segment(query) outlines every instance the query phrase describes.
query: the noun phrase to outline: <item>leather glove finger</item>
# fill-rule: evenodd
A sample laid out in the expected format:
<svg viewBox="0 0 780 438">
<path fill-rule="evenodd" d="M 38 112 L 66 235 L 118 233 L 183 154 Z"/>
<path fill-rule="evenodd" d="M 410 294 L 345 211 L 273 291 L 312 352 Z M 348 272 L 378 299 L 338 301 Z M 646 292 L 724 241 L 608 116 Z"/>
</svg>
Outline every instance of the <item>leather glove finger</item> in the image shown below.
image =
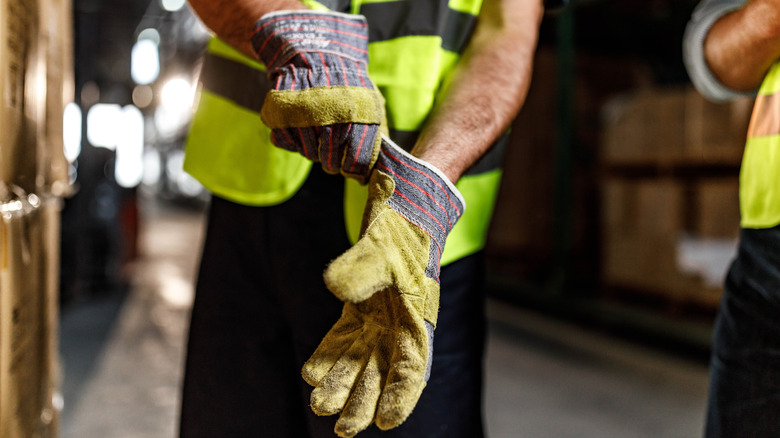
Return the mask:
<svg viewBox="0 0 780 438">
<path fill-rule="evenodd" d="M 320 162 L 324 171 L 330 174 L 341 174 L 362 181 L 370 169 L 365 167 L 376 160 L 372 155 L 376 148 L 374 143 L 379 136 L 382 129 L 380 125 L 371 125 L 348 123 L 314 127 L 277 128 L 271 130 L 271 140 L 276 146 L 289 151 L 299 153 L 311 161 Z"/>
<path fill-rule="evenodd" d="M 356 317 L 355 313 L 345 309 L 339 319 L 325 336 L 309 359 L 307 360 L 302 369 L 302 376 L 307 383 L 315 387 L 319 385 L 320 383 L 346 351 L 362 333 L 363 326 L 363 322 Z"/>
<path fill-rule="evenodd" d="M 399 320 L 396 325 L 396 338 L 387 376 L 378 405 L 375 421 L 380 429 L 387 430 L 398 426 L 406 420 L 416 405 L 429 378 L 432 355 L 433 326 L 423 319 L 424 303 L 409 301 L 420 301 L 420 298 L 401 296 L 399 303 L 400 310 L 395 312 L 396 316 Z"/>
<path fill-rule="evenodd" d="M 384 350 L 389 341 L 380 340 L 374 348 L 364 369 L 350 397 L 335 426 L 335 432 L 342 437 L 351 437 L 369 427 L 374 419 L 382 388 L 386 378 L 389 367 L 385 358 L 389 356 Z"/>
<path fill-rule="evenodd" d="M 360 334 L 344 352 L 332 367 L 316 386 L 311 395 L 311 406 L 316 415 L 333 415 L 343 410 L 362 372 L 369 360 L 371 353 L 379 335 L 379 330 L 372 326 L 365 326 Z M 343 346 L 334 346 L 340 350 Z"/>
</svg>

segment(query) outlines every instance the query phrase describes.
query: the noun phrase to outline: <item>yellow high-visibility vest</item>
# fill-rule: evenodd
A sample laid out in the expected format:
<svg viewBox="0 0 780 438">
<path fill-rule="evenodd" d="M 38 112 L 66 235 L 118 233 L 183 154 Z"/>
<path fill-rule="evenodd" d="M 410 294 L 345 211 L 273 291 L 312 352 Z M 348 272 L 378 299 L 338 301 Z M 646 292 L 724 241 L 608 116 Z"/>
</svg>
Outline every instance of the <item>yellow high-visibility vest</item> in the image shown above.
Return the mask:
<svg viewBox="0 0 780 438">
<path fill-rule="evenodd" d="M 780 225 L 780 61 L 771 68 L 758 92 L 751 119 L 740 174 L 740 193 L 741 227 L 754 229 L 769 228 Z"/>
<path fill-rule="evenodd" d="M 214 194 L 232 201 L 252 206 L 266 206 L 281 203 L 293 196 L 306 179 L 312 163 L 300 155 L 273 146 L 270 140 L 270 131 L 261 121 L 259 115 L 265 94 L 270 88 L 262 66 L 215 37 L 209 44 L 203 65 L 199 102 L 186 144 L 185 169 Z M 442 86 L 456 65 L 473 31 L 483 0 L 354 0 L 306 1 L 314 9 L 328 9 L 364 15 L 369 23 L 369 74 L 385 98 L 390 137 L 407 150 L 413 146 L 426 119 L 433 108 Z M 483 249 L 501 178 L 501 162 L 507 139 L 505 135 L 456 183 L 467 203 L 466 211 L 449 235 L 442 259 L 442 265 Z M 353 243 L 357 240 L 368 189 L 348 178 L 345 185 L 344 208 L 347 232 Z"/>
</svg>

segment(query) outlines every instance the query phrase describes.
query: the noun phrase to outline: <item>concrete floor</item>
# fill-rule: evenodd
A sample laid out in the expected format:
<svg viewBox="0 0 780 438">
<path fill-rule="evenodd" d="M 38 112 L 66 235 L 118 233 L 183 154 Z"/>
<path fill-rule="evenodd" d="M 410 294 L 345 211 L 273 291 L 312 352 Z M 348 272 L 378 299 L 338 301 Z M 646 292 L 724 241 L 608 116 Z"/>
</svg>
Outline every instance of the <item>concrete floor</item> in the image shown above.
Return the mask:
<svg viewBox="0 0 780 438">
<path fill-rule="evenodd" d="M 589 438 L 700 437 L 707 389 L 707 365 L 493 301 L 488 302 L 490 325 L 487 356 L 485 417 L 489 438 Z M 135 265 L 133 285 L 128 293 L 109 294 L 63 309 L 61 321 L 61 345 L 64 373 L 62 431 L 63 438 L 166 438 L 175 436 L 186 327 L 203 227 L 203 215 L 186 212 L 157 210 L 142 224 L 141 257 Z"/>
</svg>

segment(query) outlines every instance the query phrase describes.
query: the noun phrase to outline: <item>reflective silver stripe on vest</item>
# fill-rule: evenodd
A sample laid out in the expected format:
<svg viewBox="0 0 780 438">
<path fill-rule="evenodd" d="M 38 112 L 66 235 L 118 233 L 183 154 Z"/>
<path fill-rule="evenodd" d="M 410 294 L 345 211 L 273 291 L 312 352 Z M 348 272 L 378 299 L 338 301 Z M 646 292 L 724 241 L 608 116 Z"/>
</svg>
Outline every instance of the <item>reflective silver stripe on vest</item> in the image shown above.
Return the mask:
<svg viewBox="0 0 780 438">
<path fill-rule="evenodd" d="M 400 37 L 411 36 L 440 36 L 442 40 L 442 48 L 451 52 L 461 53 L 466 46 L 476 24 L 476 16 L 448 8 L 448 0 L 410 0 L 379 3 L 372 3 L 361 5 L 360 12 L 367 18 L 369 25 L 369 38 L 370 42 L 385 41 Z"/>
<path fill-rule="evenodd" d="M 243 108 L 256 113 L 260 113 L 266 93 L 272 88 L 266 77 L 264 72 L 250 67 L 242 63 L 234 61 L 212 53 L 206 53 L 204 57 L 201 79 L 204 88 L 210 92 L 228 100 Z M 467 171 L 466 175 L 480 174 L 500 168 L 503 157 L 508 141 L 508 135 L 503 135 L 490 149 L 485 155 Z M 407 131 L 391 129 L 390 136 L 394 141 L 405 149 L 410 150 L 415 144 L 420 133 L 419 131 Z"/>
<path fill-rule="evenodd" d="M 448 0 L 407 0 L 365 4 L 361 6 L 361 13 L 366 16 L 369 23 L 369 38 L 370 42 L 391 40 L 395 38 L 407 36 L 441 36 L 443 50 L 459 53 L 465 49 L 476 24 L 476 17 L 470 14 L 449 9 Z M 200 80 L 207 90 L 228 99 L 245 108 L 259 113 L 266 94 L 272 86 L 267 80 L 264 73 L 240 63 L 211 53 L 206 53 Z M 349 8 L 350 2 L 345 0 L 320 1 L 334 10 L 344 10 Z"/>
<path fill-rule="evenodd" d="M 250 67 L 245 64 L 211 53 L 206 53 L 204 57 L 200 80 L 204 88 L 210 92 L 227 99 L 244 108 L 259 114 L 264 102 L 265 96 L 272 88 L 264 72 Z"/>
</svg>

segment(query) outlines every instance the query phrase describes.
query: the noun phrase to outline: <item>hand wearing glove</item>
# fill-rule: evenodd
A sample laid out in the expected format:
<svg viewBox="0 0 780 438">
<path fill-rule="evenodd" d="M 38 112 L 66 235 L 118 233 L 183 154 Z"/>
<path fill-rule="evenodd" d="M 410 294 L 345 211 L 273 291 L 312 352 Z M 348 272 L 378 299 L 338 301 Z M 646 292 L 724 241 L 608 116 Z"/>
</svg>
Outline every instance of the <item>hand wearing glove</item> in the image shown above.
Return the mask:
<svg viewBox="0 0 780 438">
<path fill-rule="evenodd" d="M 267 13 L 256 23 L 251 42 L 259 60 L 266 65 L 268 78 L 275 87 L 266 96 L 261 112 L 262 121 L 272 129 L 271 138 L 276 146 L 299 153 L 315 162 L 320 162 L 326 172 L 355 178 L 362 183 L 366 182 L 379 152 L 380 132 L 386 132 L 384 99 L 367 74 L 368 54 L 368 27 L 365 18 L 359 15 L 302 10 Z"/>
<path fill-rule="evenodd" d="M 447 235 L 463 212 L 466 204 L 451 182 L 433 166 L 410 155 L 388 140 L 383 138 L 380 154 L 369 182 L 369 198 L 363 220 L 361 238 L 353 247 L 331 263 L 325 273 L 325 281 L 329 289 L 345 303 L 342 315 L 304 366 L 302 373 L 305 380 L 314 387 L 311 397 L 311 408 L 319 415 L 342 413 L 334 429 L 339 436 L 351 437 L 368 427 L 373 421 L 384 430 L 398 426 L 410 415 L 430 375 L 433 335 L 438 313 L 440 260 Z"/>
</svg>

